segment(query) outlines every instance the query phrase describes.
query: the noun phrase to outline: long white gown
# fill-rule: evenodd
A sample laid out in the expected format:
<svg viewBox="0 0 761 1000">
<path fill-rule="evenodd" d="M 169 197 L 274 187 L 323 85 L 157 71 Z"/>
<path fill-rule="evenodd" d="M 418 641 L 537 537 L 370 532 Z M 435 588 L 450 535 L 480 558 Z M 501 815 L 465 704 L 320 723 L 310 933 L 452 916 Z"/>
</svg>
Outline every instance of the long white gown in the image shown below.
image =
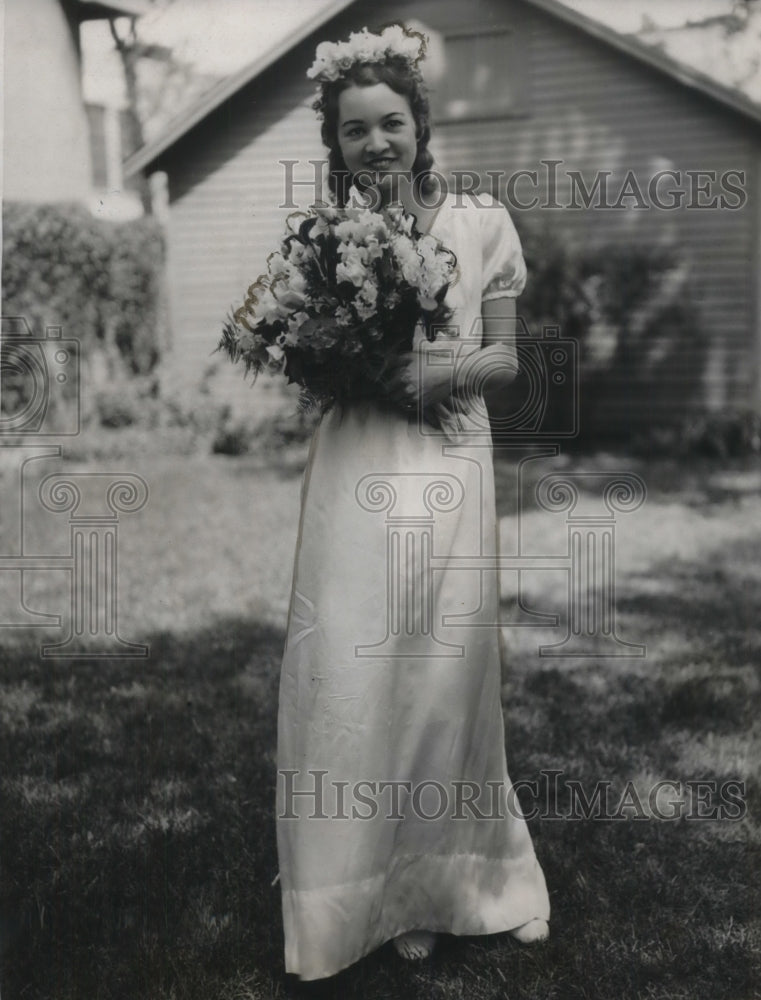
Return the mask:
<svg viewBox="0 0 761 1000">
<path fill-rule="evenodd" d="M 470 936 L 510 930 L 534 918 L 549 919 L 549 902 L 544 878 L 508 778 L 500 688 L 498 572 L 478 560 L 496 553 L 496 516 L 491 441 L 482 401 L 443 434 L 402 415 L 365 404 L 324 416 L 315 433 L 302 483 L 302 506 L 279 697 L 277 761 L 277 835 L 287 971 L 307 980 L 331 976 L 399 934 L 416 928 Z M 483 208 L 450 192 L 429 230 L 457 255 L 458 275 L 447 295 L 463 353 L 481 346 L 481 300 L 521 292 L 526 275 L 519 239 L 505 207 L 482 195 Z"/>
</svg>

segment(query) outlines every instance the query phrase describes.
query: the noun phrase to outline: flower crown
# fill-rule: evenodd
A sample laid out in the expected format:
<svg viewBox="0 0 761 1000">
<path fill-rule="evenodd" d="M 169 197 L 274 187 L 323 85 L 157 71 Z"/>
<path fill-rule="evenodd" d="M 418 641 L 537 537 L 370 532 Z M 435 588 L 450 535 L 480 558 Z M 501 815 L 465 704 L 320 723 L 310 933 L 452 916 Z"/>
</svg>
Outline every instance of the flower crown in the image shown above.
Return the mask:
<svg viewBox="0 0 761 1000">
<path fill-rule="evenodd" d="M 379 33 L 370 33 L 366 27 L 357 32 L 351 33 L 347 41 L 334 43 L 322 42 L 317 46 L 314 62 L 307 72 L 307 77 L 322 83 L 334 82 L 344 76 L 354 63 L 380 63 L 393 56 L 400 57 L 408 63 L 411 70 L 418 72 L 418 64 L 425 56 L 428 41 L 424 35 L 401 24 L 390 24 Z"/>
</svg>

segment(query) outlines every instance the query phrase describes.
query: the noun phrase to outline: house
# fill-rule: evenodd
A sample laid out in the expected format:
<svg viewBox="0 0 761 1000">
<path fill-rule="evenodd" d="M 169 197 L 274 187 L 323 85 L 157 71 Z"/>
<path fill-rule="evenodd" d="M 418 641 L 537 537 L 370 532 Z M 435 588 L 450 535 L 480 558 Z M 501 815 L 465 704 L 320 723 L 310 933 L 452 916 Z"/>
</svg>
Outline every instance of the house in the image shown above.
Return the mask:
<svg viewBox="0 0 761 1000">
<path fill-rule="evenodd" d="M 733 405 L 761 407 L 761 299 L 758 280 L 761 261 L 761 107 L 739 90 L 722 84 L 660 50 L 622 35 L 555 0 L 431 0 L 337 1 L 280 46 L 224 80 L 129 159 L 126 171 L 164 171 L 168 179 L 171 310 L 173 330 L 173 367 L 191 382 L 208 369 L 222 318 L 264 266 L 267 254 L 278 242 L 289 207 L 289 183 L 297 201 L 314 201 L 315 169 L 309 161 L 324 156 L 311 106 L 314 88 L 305 75 L 319 40 L 341 38 L 359 27 L 412 17 L 430 33 L 445 67 L 434 85 L 434 156 L 444 174 L 475 169 L 484 188 L 494 190 L 508 206 L 518 227 L 538 215 L 574 246 L 670 247 L 680 256 L 679 293 L 695 309 L 700 328 L 692 339 L 657 337 L 635 382 L 620 359 L 606 372 L 607 390 L 592 417 L 599 427 L 624 429 Z M 233 382 L 225 379 L 223 391 L 231 394 Z"/>
<path fill-rule="evenodd" d="M 3 196 L 6 200 L 40 202 L 73 201 L 89 203 L 97 188 L 97 179 L 94 175 L 90 124 L 82 93 L 79 26 L 87 20 L 141 15 L 146 8 L 142 0 L 7 0 L 4 14 L 5 22 Z"/>
</svg>

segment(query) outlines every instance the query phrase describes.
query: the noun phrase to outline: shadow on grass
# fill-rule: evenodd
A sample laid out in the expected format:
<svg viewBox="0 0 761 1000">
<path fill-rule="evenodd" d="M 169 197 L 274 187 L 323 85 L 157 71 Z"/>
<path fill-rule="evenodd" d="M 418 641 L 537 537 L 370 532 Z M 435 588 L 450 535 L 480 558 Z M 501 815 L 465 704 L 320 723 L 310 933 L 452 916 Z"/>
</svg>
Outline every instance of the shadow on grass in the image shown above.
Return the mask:
<svg viewBox="0 0 761 1000">
<path fill-rule="evenodd" d="M 8 996 L 81 997 L 171 996 L 213 996 L 220 981 L 242 964 L 267 969 L 256 957 L 280 954 L 279 891 L 270 885 L 277 871 L 272 804 L 275 784 L 277 674 L 284 635 L 242 621 L 225 621 L 186 640 L 164 634 L 150 636 L 150 660 L 41 661 L 36 655 L 37 641 L 19 645 L 2 664 L 5 698 L 0 743 L 4 880 L 2 893 L 3 955 Z"/>
<path fill-rule="evenodd" d="M 725 722 L 742 719 L 739 680 L 711 695 L 676 670 L 676 659 L 633 669 L 624 661 L 564 661 L 539 668 L 532 657 L 517 658 L 507 709 L 509 755 L 525 778 L 546 767 L 563 769 L 555 804 L 560 818 L 529 821 L 551 893 L 554 935 L 546 945 L 524 950 L 505 934 L 470 939 L 444 936 L 432 962 L 406 964 L 387 946 L 325 983 L 301 984 L 284 974 L 274 815 L 277 688 L 283 633 L 245 620 L 230 618 L 182 639 L 166 633 L 149 636 L 150 660 L 44 662 L 37 655 L 37 640 L 18 635 L 15 647 L 0 656 L 3 880 L 1 902 L 4 996 L 34 998 L 260 998 L 298 996 L 346 998 L 403 997 L 544 1000 L 582 998 L 744 998 L 751 995 L 751 965 L 760 943 L 751 904 L 748 835 L 744 824 L 598 820 L 578 821 L 567 814 L 569 776 L 591 784 L 605 777 L 619 790 L 636 774 L 675 778 L 683 731 L 713 726 L 721 696 Z M 650 628 L 696 626 L 738 596 L 716 579 L 702 588 L 697 603 L 654 599 L 625 608 Z"/>
<path fill-rule="evenodd" d="M 530 510 L 535 506 L 535 487 L 539 480 L 549 472 L 627 472 L 639 475 L 645 480 L 649 501 L 677 499 L 689 508 L 704 509 L 707 505 L 738 504 L 761 495 L 761 456 L 755 455 L 721 461 L 714 459 L 694 457 L 680 459 L 668 458 L 646 459 L 627 452 L 608 452 L 595 450 L 534 459 L 524 462 L 519 483 L 517 472 L 517 461 L 504 449 L 496 449 L 494 465 L 498 512 L 500 516 L 515 514 L 517 509 Z"/>
</svg>

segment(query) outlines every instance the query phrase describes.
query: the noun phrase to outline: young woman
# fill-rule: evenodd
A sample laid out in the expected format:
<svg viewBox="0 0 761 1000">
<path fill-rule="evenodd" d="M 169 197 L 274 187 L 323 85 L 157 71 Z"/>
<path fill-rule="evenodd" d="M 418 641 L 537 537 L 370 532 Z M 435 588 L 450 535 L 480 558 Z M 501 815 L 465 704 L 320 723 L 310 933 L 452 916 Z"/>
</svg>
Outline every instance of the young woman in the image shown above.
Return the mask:
<svg viewBox="0 0 761 1000">
<path fill-rule="evenodd" d="M 492 454 L 484 400 L 504 398 L 516 371 L 510 338 L 515 299 L 524 286 L 525 268 L 518 237 L 505 207 L 483 196 L 477 200 L 446 192 L 432 167 L 428 105 L 418 63 L 424 52 L 424 39 L 395 25 L 376 35 L 363 30 L 344 43 L 320 46 L 310 74 L 322 84 L 317 103 L 337 203 L 362 192 L 377 205 L 399 198 L 421 232 L 435 235 L 457 257 L 457 274 L 446 295 L 453 312 L 446 335 L 431 343 L 417 341 L 389 392 L 408 401 L 408 412 L 367 402 L 328 412 L 315 431 L 302 487 L 302 506 L 279 697 L 277 831 L 287 971 L 307 980 L 331 976 L 391 939 L 406 959 L 430 955 L 437 932 L 471 935 L 510 931 L 523 943 L 546 938 L 549 903 L 545 883 L 507 773 L 500 687 L 496 522 Z"/>
</svg>

